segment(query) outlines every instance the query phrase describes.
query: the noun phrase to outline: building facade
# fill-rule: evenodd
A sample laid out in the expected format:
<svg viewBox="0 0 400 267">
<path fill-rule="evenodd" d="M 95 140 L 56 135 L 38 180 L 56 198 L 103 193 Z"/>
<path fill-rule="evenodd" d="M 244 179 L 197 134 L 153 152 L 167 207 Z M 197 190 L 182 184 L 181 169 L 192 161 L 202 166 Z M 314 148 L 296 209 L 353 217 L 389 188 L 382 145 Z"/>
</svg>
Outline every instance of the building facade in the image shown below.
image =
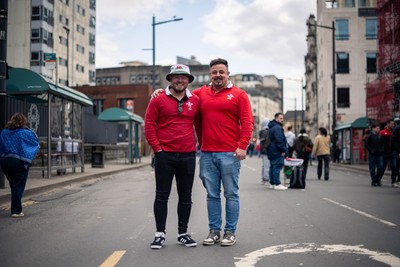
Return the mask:
<svg viewBox="0 0 400 267">
<path fill-rule="evenodd" d="M 9 35 L 7 41 L 7 59 L 9 66 L 30 69 L 60 84 L 70 86 L 89 84 L 95 85 L 95 36 L 96 0 L 34 0 L 30 1 L 22 0 L 9 0 L 8 29 Z M 57 63 L 57 68 L 52 70 L 49 66 L 49 58 Z"/>
<path fill-rule="evenodd" d="M 377 25 L 376 0 L 317 0 L 317 20 L 311 15 L 307 22 L 308 28 L 308 53 L 305 60 L 306 70 L 306 116 L 309 129 L 325 127 L 332 133 L 332 126 L 353 121 L 360 117 L 366 116 L 366 97 L 365 86 L 369 82 L 377 78 Z"/>
</svg>

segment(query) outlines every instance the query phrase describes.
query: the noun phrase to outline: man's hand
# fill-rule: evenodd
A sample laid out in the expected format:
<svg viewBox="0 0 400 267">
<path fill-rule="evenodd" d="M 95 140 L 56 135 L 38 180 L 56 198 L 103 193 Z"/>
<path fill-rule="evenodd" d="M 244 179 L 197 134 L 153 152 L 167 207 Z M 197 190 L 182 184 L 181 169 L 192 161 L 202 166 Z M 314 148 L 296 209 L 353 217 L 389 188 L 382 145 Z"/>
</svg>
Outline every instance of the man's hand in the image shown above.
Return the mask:
<svg viewBox="0 0 400 267">
<path fill-rule="evenodd" d="M 158 89 L 156 89 L 153 93 L 152 92 L 151 99 L 158 97 L 158 95 L 164 91 L 165 90 L 160 88 Z"/>
<path fill-rule="evenodd" d="M 245 150 L 238 148 L 237 148 L 234 154 L 235 156 L 238 160 L 242 160 L 246 158 L 246 150 Z"/>
</svg>

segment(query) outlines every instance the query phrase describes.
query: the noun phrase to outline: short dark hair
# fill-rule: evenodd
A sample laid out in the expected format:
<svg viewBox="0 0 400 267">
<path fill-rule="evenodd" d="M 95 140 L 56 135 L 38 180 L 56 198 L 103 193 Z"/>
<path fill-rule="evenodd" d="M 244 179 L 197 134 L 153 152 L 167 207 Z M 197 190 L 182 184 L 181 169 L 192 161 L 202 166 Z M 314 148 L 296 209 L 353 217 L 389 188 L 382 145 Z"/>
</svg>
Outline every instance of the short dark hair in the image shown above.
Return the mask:
<svg viewBox="0 0 400 267">
<path fill-rule="evenodd" d="M 275 120 L 278 116 L 283 115 L 283 113 L 279 112 L 275 114 L 274 116 Z"/>
<path fill-rule="evenodd" d="M 228 64 L 227 60 L 220 58 L 219 58 L 212 60 L 210 63 L 210 67 L 214 66 L 215 65 L 221 64 L 225 65 L 228 69 Z"/>
<path fill-rule="evenodd" d="M 379 127 L 379 124 L 375 122 L 374 121 L 371 125 L 371 129 L 374 128 Z"/>
<path fill-rule="evenodd" d="M 319 130 L 320 131 L 322 135 L 327 136 L 327 132 L 326 128 L 322 127 L 320 127 Z"/>
</svg>

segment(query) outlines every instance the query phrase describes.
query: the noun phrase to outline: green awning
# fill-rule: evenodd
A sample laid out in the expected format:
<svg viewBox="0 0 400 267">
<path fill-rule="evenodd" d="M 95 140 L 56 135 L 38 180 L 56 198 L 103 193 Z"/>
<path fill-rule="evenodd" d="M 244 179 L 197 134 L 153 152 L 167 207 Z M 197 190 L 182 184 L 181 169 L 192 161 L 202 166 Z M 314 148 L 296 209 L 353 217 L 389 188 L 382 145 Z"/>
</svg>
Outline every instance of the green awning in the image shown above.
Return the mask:
<svg viewBox="0 0 400 267">
<path fill-rule="evenodd" d="M 372 119 L 365 117 L 360 117 L 352 122 L 340 124 L 335 127 L 335 131 L 350 128 L 360 128 L 365 129 L 363 128 L 368 128 Z"/>
<path fill-rule="evenodd" d="M 143 118 L 138 115 L 135 114 L 123 109 L 112 107 L 114 108 L 109 108 L 103 111 L 98 117 L 98 119 L 103 121 L 118 122 L 126 122 L 133 121 L 139 124 L 143 124 L 144 123 Z"/>
<path fill-rule="evenodd" d="M 85 106 L 93 106 L 93 101 L 89 97 L 82 93 L 71 88 L 62 85 L 56 84 L 54 82 L 35 72 L 27 69 L 19 68 L 9 68 L 9 78 L 6 82 L 6 90 L 9 95 L 35 95 L 52 94 L 57 95 L 70 100 L 81 104 Z"/>
</svg>

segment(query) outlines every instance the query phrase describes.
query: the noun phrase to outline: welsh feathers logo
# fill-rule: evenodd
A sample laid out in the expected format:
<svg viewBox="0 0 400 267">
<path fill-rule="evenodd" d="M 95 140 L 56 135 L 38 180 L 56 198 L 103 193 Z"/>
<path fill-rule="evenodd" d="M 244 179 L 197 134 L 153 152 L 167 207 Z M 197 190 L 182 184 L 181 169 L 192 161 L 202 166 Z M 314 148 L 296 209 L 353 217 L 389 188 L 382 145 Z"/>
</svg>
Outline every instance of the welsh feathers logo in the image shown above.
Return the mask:
<svg viewBox="0 0 400 267">
<path fill-rule="evenodd" d="M 188 110 L 192 110 L 193 103 L 189 101 L 189 102 L 186 103 L 186 104 L 188 108 Z"/>
<path fill-rule="evenodd" d="M 227 99 L 230 100 L 231 100 L 235 97 L 231 94 L 229 94 L 228 96 L 227 94 Z"/>
</svg>

